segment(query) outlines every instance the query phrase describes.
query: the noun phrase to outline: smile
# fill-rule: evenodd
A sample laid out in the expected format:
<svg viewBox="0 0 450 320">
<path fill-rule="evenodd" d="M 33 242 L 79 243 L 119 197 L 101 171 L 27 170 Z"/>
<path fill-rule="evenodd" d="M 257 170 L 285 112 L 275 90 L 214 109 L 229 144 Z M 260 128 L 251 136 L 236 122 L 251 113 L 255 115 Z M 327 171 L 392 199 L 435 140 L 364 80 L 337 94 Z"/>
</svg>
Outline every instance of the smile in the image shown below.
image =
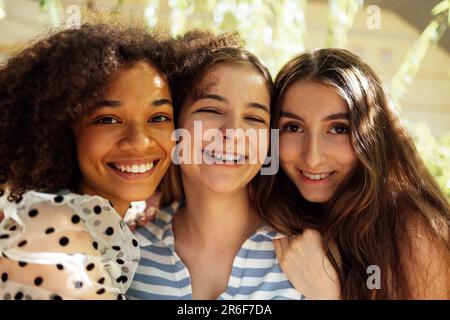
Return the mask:
<svg viewBox="0 0 450 320">
<path fill-rule="evenodd" d="M 155 168 L 159 161 L 159 159 L 154 160 L 134 161 L 125 161 L 111 162 L 107 163 L 107 166 L 120 176 L 127 179 L 145 179 L 154 173 Z"/>
<path fill-rule="evenodd" d="M 229 162 L 233 162 L 238 163 L 245 159 L 245 156 L 241 155 L 230 154 L 226 153 L 222 153 L 208 150 L 203 150 L 204 154 L 208 156 L 209 158 L 222 162 L 224 161 Z"/>
<path fill-rule="evenodd" d="M 334 173 L 336 172 L 334 171 L 326 173 L 311 173 L 301 170 L 300 171 L 302 175 L 302 176 L 310 180 L 317 181 L 325 180 L 326 179 Z"/>
<path fill-rule="evenodd" d="M 155 161 L 151 162 L 149 162 L 141 164 L 137 164 L 127 165 L 115 163 L 110 163 L 109 165 L 123 172 L 132 173 L 144 173 L 151 170 L 154 166 L 154 162 L 157 162 Z"/>
</svg>

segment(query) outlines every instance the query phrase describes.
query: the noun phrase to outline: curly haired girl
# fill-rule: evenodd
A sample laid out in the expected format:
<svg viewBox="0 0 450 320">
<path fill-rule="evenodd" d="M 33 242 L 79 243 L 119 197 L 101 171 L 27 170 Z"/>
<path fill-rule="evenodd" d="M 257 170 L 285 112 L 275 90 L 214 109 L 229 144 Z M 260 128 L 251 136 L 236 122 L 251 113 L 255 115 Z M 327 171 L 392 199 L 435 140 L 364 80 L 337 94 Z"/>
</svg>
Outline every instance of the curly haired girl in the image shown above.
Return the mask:
<svg viewBox="0 0 450 320">
<path fill-rule="evenodd" d="M 60 31 L 38 42 L 11 58 L 0 72 L 0 184 L 7 192 L 1 191 L 5 218 L 0 227 L 0 248 L 1 298 L 8 299 L 39 298 L 119 298 L 126 291 L 139 259 L 138 244 L 121 218 L 139 207 L 140 201 L 149 198 L 155 190 L 170 164 L 170 153 L 173 146 L 170 136 L 173 130 L 173 109 L 169 87 L 172 52 L 170 40 L 140 27 L 123 26 L 101 23 L 83 25 L 78 29 Z"/>
</svg>

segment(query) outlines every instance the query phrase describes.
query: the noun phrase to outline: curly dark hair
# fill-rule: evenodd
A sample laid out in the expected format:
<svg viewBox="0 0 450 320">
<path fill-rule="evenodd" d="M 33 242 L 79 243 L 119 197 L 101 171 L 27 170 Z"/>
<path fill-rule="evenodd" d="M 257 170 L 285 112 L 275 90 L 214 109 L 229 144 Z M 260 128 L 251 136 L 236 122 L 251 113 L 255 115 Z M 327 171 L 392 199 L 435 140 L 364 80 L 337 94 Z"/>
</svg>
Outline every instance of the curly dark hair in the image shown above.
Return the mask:
<svg viewBox="0 0 450 320">
<path fill-rule="evenodd" d="M 77 189 L 80 177 L 72 128 L 75 123 L 97 108 L 96 102 L 101 97 L 111 75 L 125 65 L 144 60 L 149 62 L 170 80 L 174 52 L 171 38 L 164 34 L 153 32 L 142 26 L 136 26 L 105 23 L 85 23 L 80 28 L 59 31 L 39 41 L 10 58 L 5 66 L 0 69 L 0 186 L 7 186 L 13 200 L 28 190 L 44 190 Z"/>
</svg>

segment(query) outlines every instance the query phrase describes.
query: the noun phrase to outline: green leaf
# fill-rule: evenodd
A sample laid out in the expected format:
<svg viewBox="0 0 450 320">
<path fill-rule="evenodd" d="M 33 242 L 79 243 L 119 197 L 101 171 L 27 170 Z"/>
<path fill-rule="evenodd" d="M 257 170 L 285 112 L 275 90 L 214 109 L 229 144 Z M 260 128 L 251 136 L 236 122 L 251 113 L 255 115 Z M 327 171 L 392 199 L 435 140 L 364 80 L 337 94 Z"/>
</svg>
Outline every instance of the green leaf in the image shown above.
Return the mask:
<svg viewBox="0 0 450 320">
<path fill-rule="evenodd" d="M 443 1 L 437 4 L 432 10 L 432 15 L 435 16 L 442 13 L 443 12 L 447 10 L 450 10 L 450 0 L 443 0 Z"/>
</svg>

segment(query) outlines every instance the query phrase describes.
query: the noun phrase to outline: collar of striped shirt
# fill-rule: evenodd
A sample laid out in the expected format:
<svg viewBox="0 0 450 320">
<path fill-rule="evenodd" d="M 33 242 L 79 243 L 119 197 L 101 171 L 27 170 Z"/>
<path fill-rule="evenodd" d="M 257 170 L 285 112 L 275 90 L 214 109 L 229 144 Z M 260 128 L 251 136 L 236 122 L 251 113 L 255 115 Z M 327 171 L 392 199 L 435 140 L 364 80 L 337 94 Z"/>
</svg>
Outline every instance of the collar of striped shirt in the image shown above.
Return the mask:
<svg viewBox="0 0 450 320">
<path fill-rule="evenodd" d="M 150 233 L 145 232 L 146 227 L 140 228 L 137 231 L 136 235 L 135 235 L 138 240 L 141 247 L 152 245 L 156 241 L 162 241 L 166 242 L 170 246 L 175 244 L 166 241 L 169 232 L 167 231 L 170 230 L 171 231 L 173 217 L 175 213 L 178 209 L 183 203 L 182 201 L 176 201 L 168 206 L 160 210 L 157 214 L 153 222 L 158 228 L 152 228 L 152 232 Z M 259 235 L 271 239 L 277 239 L 285 237 L 284 235 L 278 232 L 266 224 L 262 223 L 253 236 Z"/>
<path fill-rule="evenodd" d="M 132 283 L 127 293 L 131 299 L 186 300 L 192 299 L 191 277 L 187 268 L 175 252 L 174 237 L 172 226 L 172 218 L 180 205 L 178 201 L 159 211 L 155 220 L 138 229 L 136 235 L 141 247 L 141 259 Z M 280 268 L 271 239 L 280 238 L 284 236 L 266 225 L 261 225 L 256 232 L 249 237 L 242 245 L 233 262 L 232 268 L 226 289 L 217 299 L 265 300 L 274 299 L 304 299 L 305 297 L 294 288 Z"/>
</svg>

